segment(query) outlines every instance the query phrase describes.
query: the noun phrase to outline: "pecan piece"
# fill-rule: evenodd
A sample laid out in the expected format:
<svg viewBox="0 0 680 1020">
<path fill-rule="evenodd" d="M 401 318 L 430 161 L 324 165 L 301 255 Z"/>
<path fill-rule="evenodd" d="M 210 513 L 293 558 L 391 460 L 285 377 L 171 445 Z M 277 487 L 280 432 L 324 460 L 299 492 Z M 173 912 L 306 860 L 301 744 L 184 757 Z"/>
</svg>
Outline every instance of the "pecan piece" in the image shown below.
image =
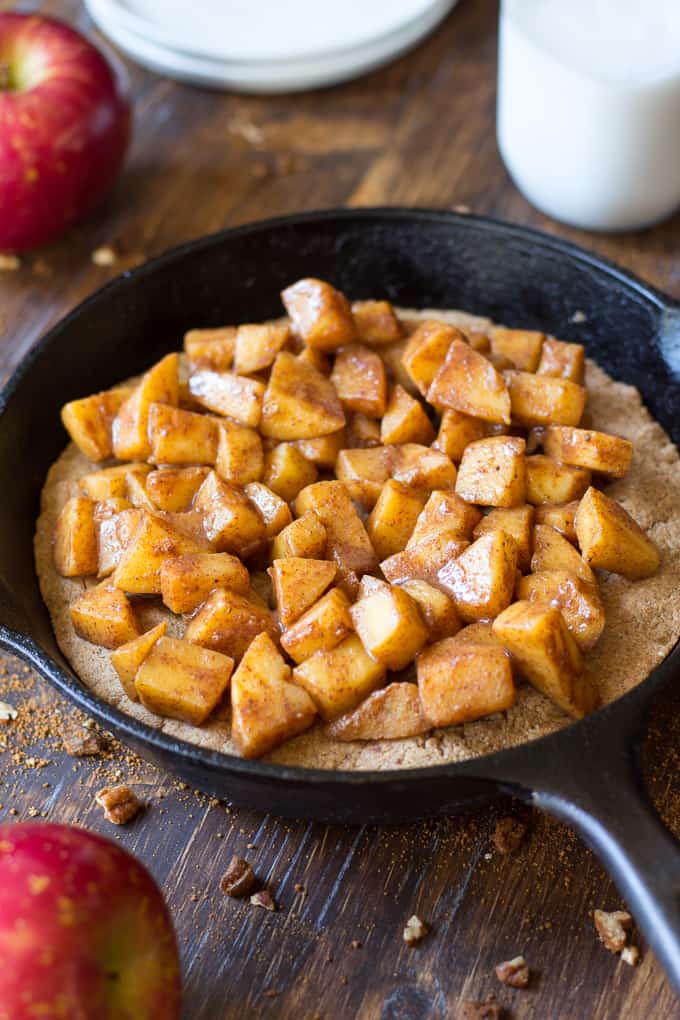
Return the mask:
<svg viewBox="0 0 680 1020">
<path fill-rule="evenodd" d="M 423 939 L 428 933 L 429 929 L 428 925 L 424 922 L 416 915 L 412 915 L 407 922 L 402 934 L 403 940 L 407 945 L 411 946 L 415 945 Z"/>
<path fill-rule="evenodd" d="M 492 836 L 492 841 L 497 851 L 502 854 L 508 854 L 515 853 L 519 848 L 523 840 L 527 830 L 527 826 L 522 822 L 512 817 L 504 817 L 497 821 L 494 832 Z"/>
<path fill-rule="evenodd" d="M 626 911 L 605 912 L 601 910 L 594 910 L 593 919 L 599 937 L 604 946 L 613 953 L 621 952 L 626 944 L 629 932 L 632 926 L 632 916 Z"/>
<path fill-rule="evenodd" d="M 504 984 L 514 988 L 526 988 L 530 980 L 530 973 L 529 968 L 524 957 L 520 955 L 510 960 L 502 962 L 495 967 L 495 972 L 499 981 Z"/>
<path fill-rule="evenodd" d="M 621 959 L 630 966 L 636 966 L 639 960 L 639 950 L 636 946 L 630 945 L 625 946 L 621 952 Z"/>
<path fill-rule="evenodd" d="M 92 756 L 100 754 L 105 748 L 105 743 L 98 731 L 76 726 L 69 726 L 62 735 L 62 741 L 64 748 L 68 754 L 75 757 Z"/>
<path fill-rule="evenodd" d="M 238 855 L 234 855 L 221 881 L 220 885 L 223 892 L 230 897 L 239 898 L 244 897 L 250 893 L 255 883 L 256 879 L 253 869 L 249 863 Z"/>
<path fill-rule="evenodd" d="M 130 821 L 142 808 L 142 804 L 129 786 L 124 784 L 114 787 L 105 787 L 98 792 L 95 797 L 96 803 L 104 809 L 105 817 L 111 822 L 117 825 L 123 825 Z"/>
</svg>

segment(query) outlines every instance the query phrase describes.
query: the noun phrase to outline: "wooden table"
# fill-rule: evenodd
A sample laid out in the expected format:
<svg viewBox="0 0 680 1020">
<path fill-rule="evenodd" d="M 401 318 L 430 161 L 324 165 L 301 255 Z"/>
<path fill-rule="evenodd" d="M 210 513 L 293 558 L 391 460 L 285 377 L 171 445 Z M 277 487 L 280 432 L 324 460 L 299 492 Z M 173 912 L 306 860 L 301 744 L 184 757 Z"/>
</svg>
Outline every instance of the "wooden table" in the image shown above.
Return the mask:
<svg viewBox="0 0 680 1020">
<path fill-rule="evenodd" d="M 621 900 L 597 862 L 569 830 L 537 815 L 529 815 L 529 835 L 517 854 L 501 856 L 489 844 L 496 817 L 522 810 L 512 803 L 406 828 L 353 829 L 276 820 L 276 803 L 267 817 L 209 802 L 115 748 L 102 760 L 68 758 L 56 734 L 70 710 L 39 680 L 8 659 L 0 668 L 0 697 L 20 707 L 20 719 L 0 731 L 0 821 L 39 816 L 84 824 L 114 837 L 141 857 L 163 885 L 175 918 L 184 960 L 187 1017 L 196 1020 L 250 1017 L 407 1020 L 459 1016 L 461 1001 L 495 994 L 510 1016 L 524 1020 L 614 1020 L 680 1017 L 680 1009 L 651 953 L 644 948 L 637 969 L 619 962 L 597 942 L 590 917 L 593 907 L 617 908 Z M 460 206 L 537 226 L 586 244 L 680 296 L 679 217 L 649 232 L 607 238 L 580 234 L 540 217 L 514 189 L 500 162 L 494 135 L 496 4 L 489 0 L 461 0 L 460 7 L 425 44 L 387 69 L 344 87 L 293 97 L 249 98 L 190 89 L 130 66 L 136 110 L 136 139 L 126 171 L 105 208 L 58 243 L 26 259 L 18 272 L 0 274 L 0 372 L 9 373 L 46 328 L 126 265 L 205 232 L 274 214 L 339 205 L 395 204 L 449 207 Z M 680 815 L 678 695 L 669 695 L 660 709 L 648 749 L 648 771 L 658 803 L 678 832 Z M 232 852 L 246 856 L 270 887 L 280 909 L 273 914 L 224 897 L 218 883 Z M 134 823 L 118 831 L 92 803 L 95 789 L 117 778 L 130 780 L 150 806 Z M 497 983 L 493 965 L 522 951 L 536 974 L 529 991 L 513 991 Z M 419 948 L 408 948 L 401 939 L 404 923 L 415 912 L 433 927 Z M 92 27 L 76 0 L 56 0 L 41 9 L 65 16 L 84 29 Z M 112 244 L 122 257 L 110 269 L 92 264 L 91 252 Z"/>
</svg>

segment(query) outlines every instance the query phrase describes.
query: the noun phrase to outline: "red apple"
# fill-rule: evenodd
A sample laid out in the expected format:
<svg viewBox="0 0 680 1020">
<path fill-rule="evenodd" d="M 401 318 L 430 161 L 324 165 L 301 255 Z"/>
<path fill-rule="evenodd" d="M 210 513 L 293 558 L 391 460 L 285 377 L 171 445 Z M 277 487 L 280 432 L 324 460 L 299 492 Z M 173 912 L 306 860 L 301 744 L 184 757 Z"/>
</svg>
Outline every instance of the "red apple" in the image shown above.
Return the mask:
<svg viewBox="0 0 680 1020">
<path fill-rule="evenodd" d="M 78 1020 L 175 1020 L 180 1016 L 180 986 L 178 958 L 173 927 L 161 893 L 147 870 L 124 849 L 96 834 L 79 828 L 50 824 L 24 823 L 0 826 L 0 1020 L 35 1020 L 39 1017 Z"/>
<path fill-rule="evenodd" d="M 0 12 L 0 250 L 23 250 L 51 239 L 92 210 L 109 190 L 121 167 L 130 136 L 130 108 L 120 81 L 102 54 L 86 39 L 65 24 L 47 16 Z"/>
</svg>

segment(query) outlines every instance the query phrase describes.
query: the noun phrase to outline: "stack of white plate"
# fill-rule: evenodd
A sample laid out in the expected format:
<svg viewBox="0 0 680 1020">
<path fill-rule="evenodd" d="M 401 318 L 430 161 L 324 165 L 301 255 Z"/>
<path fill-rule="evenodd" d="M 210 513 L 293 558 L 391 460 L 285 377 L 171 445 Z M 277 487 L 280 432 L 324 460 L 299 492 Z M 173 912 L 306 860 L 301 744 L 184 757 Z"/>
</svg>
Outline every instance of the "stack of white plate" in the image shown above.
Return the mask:
<svg viewBox="0 0 680 1020">
<path fill-rule="evenodd" d="M 268 0 L 150 0 L 84 0 L 90 14 L 103 33 L 135 61 L 170 77 L 202 85 L 253 93 L 298 91 L 334 84 L 360 75 L 388 62 L 414 46 L 438 24 L 455 5 L 457 0 Z"/>
</svg>

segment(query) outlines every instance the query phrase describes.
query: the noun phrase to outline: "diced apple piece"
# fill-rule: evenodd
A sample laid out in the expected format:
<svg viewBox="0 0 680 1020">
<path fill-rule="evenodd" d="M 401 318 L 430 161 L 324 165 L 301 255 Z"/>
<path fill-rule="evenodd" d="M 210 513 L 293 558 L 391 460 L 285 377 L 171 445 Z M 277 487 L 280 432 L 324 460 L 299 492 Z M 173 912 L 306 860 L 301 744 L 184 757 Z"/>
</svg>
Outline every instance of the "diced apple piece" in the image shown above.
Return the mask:
<svg viewBox="0 0 680 1020">
<path fill-rule="evenodd" d="M 593 647 L 601 635 L 605 625 L 605 611 L 596 584 L 585 581 L 577 575 L 561 569 L 548 569 L 532 573 L 520 579 L 517 589 L 517 598 L 534 603 L 552 606 L 560 610 L 564 618 L 566 625 L 582 651 L 586 651 Z"/>
<path fill-rule="evenodd" d="M 143 516 L 138 528 L 124 549 L 112 578 L 112 584 L 129 594 L 161 594 L 160 571 L 164 558 L 203 551 L 203 546 L 188 536 L 175 530 L 159 517 L 143 512 Z"/>
<path fill-rule="evenodd" d="M 404 549 L 412 533 L 425 502 L 426 494 L 421 490 L 412 489 L 389 478 L 383 487 L 366 523 L 367 531 L 378 558 L 382 560 Z"/>
<path fill-rule="evenodd" d="M 324 376 L 329 377 L 331 373 L 332 367 L 331 356 L 318 349 L 303 346 L 301 351 L 296 354 L 297 359 L 301 362 L 311 365 Z"/>
<path fill-rule="evenodd" d="M 268 487 L 287 502 L 291 502 L 304 487 L 316 481 L 318 474 L 316 467 L 291 443 L 280 443 L 266 454 L 264 462 L 264 473 L 263 480 Z"/>
<path fill-rule="evenodd" d="M 529 570 L 533 546 L 534 508 L 526 503 L 516 507 L 494 509 L 479 521 L 474 530 L 474 539 L 478 538 L 482 535 L 495 530 L 503 531 L 514 539 L 518 552 L 518 568 L 524 572 Z"/>
<path fill-rule="evenodd" d="M 533 572 L 549 570 L 564 570 L 578 577 L 589 584 L 596 584 L 595 576 L 591 568 L 571 543 L 552 527 L 539 524 L 534 527 L 534 550 L 531 561 L 531 568 Z"/>
<path fill-rule="evenodd" d="M 68 500 L 60 512 L 55 527 L 53 552 L 55 568 L 60 575 L 67 577 L 96 574 L 98 567 L 97 529 L 94 516 L 95 505 L 93 501 L 85 497 L 74 497 Z"/>
<path fill-rule="evenodd" d="M 122 687 L 129 698 L 134 701 L 138 700 L 135 679 L 138 669 L 155 644 L 166 632 L 167 626 L 166 622 L 161 622 L 150 630 L 118 647 L 111 653 L 111 663 L 119 677 Z"/>
<path fill-rule="evenodd" d="M 493 633 L 492 621 L 480 621 L 467 625 L 458 631 L 455 636 L 457 644 L 490 645 L 502 651 L 509 657 L 509 653 L 497 636 Z"/>
<path fill-rule="evenodd" d="M 151 512 L 154 512 L 157 508 L 155 504 L 147 492 L 145 482 L 146 474 L 133 471 L 128 471 L 125 476 L 127 499 L 134 507 Z"/>
<path fill-rule="evenodd" d="M 253 638 L 264 631 L 275 637 L 276 629 L 272 613 L 267 607 L 253 600 L 251 593 L 247 596 L 231 590 L 218 588 L 214 590 L 201 607 L 188 623 L 185 635 L 187 641 L 225 653 L 236 661 L 240 660 Z"/>
<path fill-rule="evenodd" d="M 401 385 L 406 391 L 413 395 L 418 395 L 419 391 L 404 366 L 402 359 L 410 341 L 407 337 L 398 341 L 381 347 L 380 352 L 386 371 L 388 382 Z"/>
<path fill-rule="evenodd" d="M 337 563 L 340 572 L 355 572 L 359 575 L 372 572 L 377 565 L 377 558 L 364 525 L 352 502 L 346 487 L 339 480 L 314 483 L 301 491 L 295 502 L 295 510 L 299 517 L 310 510 L 315 512 L 327 530 L 327 555 Z"/>
<path fill-rule="evenodd" d="M 143 519 L 144 512 L 135 508 L 131 508 L 103 517 L 97 521 L 98 577 L 104 577 L 112 573 L 119 563 L 124 551 L 136 533 Z"/>
<path fill-rule="evenodd" d="M 551 425 L 545 429 L 542 440 L 544 452 L 557 461 L 604 474 L 612 478 L 624 478 L 628 472 L 633 454 L 633 444 L 628 440 L 619 437 L 588 429 Z"/>
<path fill-rule="evenodd" d="M 342 450 L 338 455 L 335 472 L 338 480 L 344 484 L 351 498 L 368 510 L 373 508 L 390 476 L 393 472 L 394 457 L 392 448 L 380 446 L 372 448 Z"/>
<path fill-rule="evenodd" d="M 184 640 L 171 638 L 163 636 L 157 641 L 138 669 L 135 684 L 139 699 L 147 709 L 159 715 L 181 720 L 197 726 L 201 725 L 218 705 L 229 685 L 234 663 L 232 659 L 221 653 L 193 645 Z"/>
<path fill-rule="evenodd" d="M 96 502 L 94 510 L 94 518 L 97 525 L 104 521 L 113 517 L 125 510 L 133 509 L 131 503 L 127 499 L 120 497 L 115 497 Z"/>
<path fill-rule="evenodd" d="M 575 529 L 575 516 L 579 503 L 578 499 L 560 504 L 543 504 L 535 507 L 535 523 L 552 526 L 574 545 L 578 542 Z"/>
<path fill-rule="evenodd" d="M 388 447 L 392 452 L 392 477 L 408 486 L 430 490 L 451 489 L 455 486 L 457 471 L 455 466 L 446 455 L 437 450 L 412 443 Z"/>
<path fill-rule="evenodd" d="M 96 502 L 100 502 L 111 499 L 126 497 L 126 474 L 131 471 L 140 474 L 147 474 L 151 469 L 148 464 L 140 463 L 126 463 L 84 475 L 79 481 L 79 487 L 83 494 Z"/>
<path fill-rule="evenodd" d="M 660 565 L 660 553 L 655 544 L 621 505 L 591 486 L 582 498 L 575 517 L 575 528 L 583 559 L 593 567 L 621 574 L 630 580 L 637 580 L 653 575 Z"/>
<path fill-rule="evenodd" d="M 391 303 L 385 300 L 366 300 L 352 303 L 352 312 L 359 340 L 371 346 L 379 346 L 396 342 L 402 338 L 402 328 Z"/>
<path fill-rule="evenodd" d="M 448 532 L 437 532 L 429 535 L 410 547 L 383 560 L 380 565 L 383 574 L 391 583 L 400 584 L 407 580 L 421 579 L 439 587 L 438 577 L 440 569 L 457 557 L 468 547 L 469 543 L 457 534 Z"/>
<path fill-rule="evenodd" d="M 332 720 L 348 712 L 384 683 L 385 668 L 371 658 L 357 635 L 352 633 L 333 649 L 318 651 L 294 668 L 292 676 L 293 682 L 306 690 L 314 701 L 321 716 L 326 720 Z"/>
<path fill-rule="evenodd" d="M 461 340 L 452 340 L 445 359 L 434 378 L 427 393 L 427 400 L 436 407 L 456 410 L 492 423 L 509 424 L 511 407 L 509 394 L 504 380 L 488 359 Z"/>
<path fill-rule="evenodd" d="M 418 685 L 424 714 L 433 726 L 444 727 L 472 721 L 511 708 L 517 698 L 509 658 L 502 649 L 489 645 L 458 642 L 455 636 L 439 642 L 424 650 L 419 656 L 417 662 Z"/>
<path fill-rule="evenodd" d="M 551 377 L 513 370 L 508 370 L 504 374 L 510 396 L 512 420 L 520 425 L 529 426 L 557 424 L 574 426 L 579 424 L 584 411 L 587 395 L 585 388 L 567 379 Z"/>
<path fill-rule="evenodd" d="M 248 483 L 258 481 L 262 476 L 264 469 L 264 455 L 260 436 L 254 429 L 227 421 L 219 425 L 219 439 L 215 464 L 216 471 L 223 479 L 237 486 L 244 486 Z"/>
<path fill-rule="evenodd" d="M 219 433 L 218 426 L 215 421 L 204 415 L 162 404 L 154 403 L 148 408 L 148 422 L 151 447 L 149 454 L 151 460 L 156 464 L 197 465 L 213 465 L 217 454 Z"/>
<path fill-rule="evenodd" d="M 332 470 L 335 465 L 339 452 L 348 445 L 346 428 L 342 428 L 330 434 L 314 438 L 297 440 L 292 444 L 306 459 L 319 468 Z"/>
<path fill-rule="evenodd" d="M 517 601 L 494 620 L 493 631 L 509 651 L 526 679 L 570 715 L 579 718 L 593 710 L 597 704 L 597 692 L 591 681 L 583 674 L 583 660 L 577 644 L 569 632 L 561 612 L 553 607 L 534 604 L 526 601 Z"/>
<path fill-rule="evenodd" d="M 465 339 L 473 350 L 479 351 L 481 353 L 486 353 L 490 351 L 491 347 L 491 342 L 487 333 L 479 330 L 460 327 Z"/>
<path fill-rule="evenodd" d="M 194 496 L 209 473 L 209 467 L 185 467 L 183 468 L 164 468 L 151 471 L 146 477 L 146 489 L 154 503 L 160 510 L 172 512 L 184 512 L 190 509 Z"/>
<path fill-rule="evenodd" d="M 427 641 L 428 632 L 417 605 L 403 589 L 393 586 L 363 595 L 350 609 L 352 621 L 364 647 L 375 660 L 391 670 L 404 669 L 414 658 Z"/>
<path fill-rule="evenodd" d="M 287 324 L 273 323 L 239 325 L 236 333 L 233 369 L 237 374 L 246 375 L 260 371 L 272 365 L 277 355 L 287 343 L 290 337 L 290 328 Z"/>
<path fill-rule="evenodd" d="M 420 735 L 432 728 L 432 724 L 425 718 L 417 685 L 407 682 L 394 682 L 382 690 L 376 691 L 351 712 L 329 724 L 326 733 L 333 739 L 344 741 L 365 740 L 392 740 L 403 739 Z"/>
<path fill-rule="evenodd" d="M 281 295 L 283 303 L 290 318 L 295 332 L 307 346 L 327 351 L 333 351 L 355 341 L 357 337 L 356 328 L 349 303 L 343 294 L 324 281 L 312 278 L 304 278 L 284 290 Z"/>
<path fill-rule="evenodd" d="M 262 381 L 228 372 L 218 372 L 210 370 L 200 370 L 192 374 L 189 379 L 189 391 L 199 405 L 249 427 L 256 428 L 260 425 L 265 385 Z"/>
<path fill-rule="evenodd" d="M 471 539 L 474 528 L 481 518 L 481 512 L 475 507 L 467 503 L 454 492 L 435 490 L 430 495 L 417 521 L 406 547 L 411 548 L 433 535 L 440 533 L 446 533 L 461 539 Z"/>
<path fill-rule="evenodd" d="M 345 416 L 333 384 L 310 364 L 301 362 L 291 353 L 283 351 L 276 358 L 263 399 L 261 435 L 282 440 L 295 440 L 323 436 L 341 429 L 345 424 Z"/>
<path fill-rule="evenodd" d="M 469 444 L 464 453 L 459 467 L 456 488 L 456 493 L 468 502 L 485 506 L 512 507 L 524 503 L 526 491 L 525 452 L 525 439 L 513 436 L 500 436 L 478 440 Z"/>
<path fill-rule="evenodd" d="M 537 505 L 545 503 L 552 504 L 569 502 L 580 498 L 590 484 L 591 474 L 586 469 L 558 463 L 542 453 L 525 457 L 527 502 Z"/>
<path fill-rule="evenodd" d="M 184 349 L 192 365 L 210 369 L 220 372 L 229 370 L 233 362 L 237 329 L 233 327 L 223 327 L 214 329 L 194 329 L 187 332 L 184 337 Z"/>
<path fill-rule="evenodd" d="M 177 353 L 168 355 L 146 372 L 141 381 L 132 394 L 120 407 L 112 426 L 112 443 L 114 456 L 120 460 L 144 460 L 151 455 L 151 443 L 149 435 L 149 408 L 153 404 L 177 406 L 179 394 L 178 365 L 179 361 Z"/>
<path fill-rule="evenodd" d="M 279 618 L 283 627 L 287 628 L 317 601 L 334 580 L 336 572 L 336 564 L 327 560 L 308 558 L 288 557 L 273 562 L 269 572 L 273 582 L 275 597 Z"/>
<path fill-rule="evenodd" d="M 496 327 L 491 331 L 491 348 L 494 353 L 502 355 L 508 359 L 515 368 L 531 373 L 535 372 L 539 364 L 544 338 L 544 333 L 527 330 Z"/>
<path fill-rule="evenodd" d="M 404 368 L 415 387 L 425 396 L 435 376 L 444 362 L 451 343 L 455 340 L 465 342 L 462 332 L 451 325 L 435 320 L 423 320 L 407 341 L 401 360 Z"/>
<path fill-rule="evenodd" d="M 428 642 L 435 642 L 447 637 L 452 636 L 459 631 L 461 624 L 454 604 L 450 597 L 440 590 L 422 579 L 411 579 L 403 582 L 401 586 L 413 600 L 417 604 L 428 631 Z"/>
<path fill-rule="evenodd" d="M 133 609 L 128 599 L 122 591 L 106 582 L 98 586 L 87 589 L 72 602 L 69 608 L 71 620 L 75 631 L 79 637 L 93 644 L 113 649 L 138 637 L 139 630 Z"/>
<path fill-rule="evenodd" d="M 392 391 L 386 410 L 380 425 L 380 440 L 385 444 L 416 443 L 429 446 L 435 438 L 435 430 L 421 403 L 408 394 L 404 388 L 397 384 Z"/>
<path fill-rule="evenodd" d="M 265 525 L 258 512 L 241 490 L 221 479 L 215 472 L 211 472 L 199 489 L 194 500 L 194 509 L 203 515 L 203 526 L 208 539 L 216 544 L 218 551 L 225 551 L 245 555 L 249 554 L 265 536 Z"/>
<path fill-rule="evenodd" d="M 272 560 L 283 559 L 289 557 L 322 558 L 325 552 L 327 538 L 326 529 L 314 511 L 309 511 L 290 523 L 276 536 L 272 545 L 271 554 Z"/>
<path fill-rule="evenodd" d="M 512 600 L 516 578 L 518 553 L 516 544 L 512 538 L 503 531 L 493 531 L 479 538 L 456 559 L 443 566 L 438 572 L 438 584 L 450 594 L 463 621 L 468 622 L 495 617 L 507 607 Z"/>
<path fill-rule="evenodd" d="M 432 445 L 436 449 L 446 454 L 455 464 L 459 464 L 462 459 L 465 449 L 470 443 L 483 438 L 487 435 L 487 423 L 462 412 L 454 410 L 445 410 L 442 415 L 438 434 Z"/>
<path fill-rule="evenodd" d="M 134 393 L 134 387 L 119 387 L 67 403 L 62 408 L 61 419 L 71 439 L 86 457 L 93 461 L 100 461 L 111 457 L 113 452 L 112 437 L 112 427 L 113 421 L 121 406 Z"/>
<path fill-rule="evenodd" d="M 384 365 L 379 354 L 360 344 L 354 344 L 344 348 L 337 353 L 330 381 L 333 385 L 345 412 L 361 412 L 373 418 L 381 418 L 385 413 L 387 398 L 387 388 Z"/>
<path fill-rule="evenodd" d="M 215 544 L 207 536 L 204 529 L 203 514 L 193 509 L 185 512 L 172 512 L 158 511 L 156 517 L 164 522 L 168 526 L 182 535 L 192 539 L 199 551 L 215 552 Z"/>
<path fill-rule="evenodd" d="M 215 588 L 226 588 L 247 596 L 250 586 L 250 580 L 248 571 L 238 558 L 226 553 L 195 553 L 168 558 L 163 561 L 160 571 L 160 585 L 163 602 L 175 614 L 190 613 L 205 601 Z"/>
<path fill-rule="evenodd" d="M 232 736 L 242 756 L 248 758 L 259 757 L 285 741 L 299 734 L 311 726 L 316 715 L 316 707 L 306 691 L 291 682 L 291 670 L 268 635 L 261 634 L 253 639 L 231 680 Z"/>
<path fill-rule="evenodd" d="M 547 336 L 543 344 L 540 361 L 536 370 L 537 374 L 558 378 L 563 378 L 583 386 L 585 375 L 585 350 L 583 345 L 561 341 Z"/>
<path fill-rule="evenodd" d="M 350 614 L 350 604 L 346 594 L 337 587 L 332 589 L 310 608 L 289 628 L 281 636 L 281 645 L 290 657 L 298 664 L 304 661 L 319 651 L 328 651 L 335 647 L 352 632 L 353 626 Z"/>
<path fill-rule="evenodd" d="M 265 533 L 267 538 L 273 538 L 284 528 L 292 522 L 292 515 L 288 503 L 264 484 L 259 482 L 252 482 L 244 485 L 244 492 L 248 499 L 257 509 L 265 525 Z"/>
<path fill-rule="evenodd" d="M 360 413 L 355 413 L 349 418 L 345 445 L 349 448 L 364 448 L 381 446 L 381 426 L 379 422 Z"/>
</svg>

